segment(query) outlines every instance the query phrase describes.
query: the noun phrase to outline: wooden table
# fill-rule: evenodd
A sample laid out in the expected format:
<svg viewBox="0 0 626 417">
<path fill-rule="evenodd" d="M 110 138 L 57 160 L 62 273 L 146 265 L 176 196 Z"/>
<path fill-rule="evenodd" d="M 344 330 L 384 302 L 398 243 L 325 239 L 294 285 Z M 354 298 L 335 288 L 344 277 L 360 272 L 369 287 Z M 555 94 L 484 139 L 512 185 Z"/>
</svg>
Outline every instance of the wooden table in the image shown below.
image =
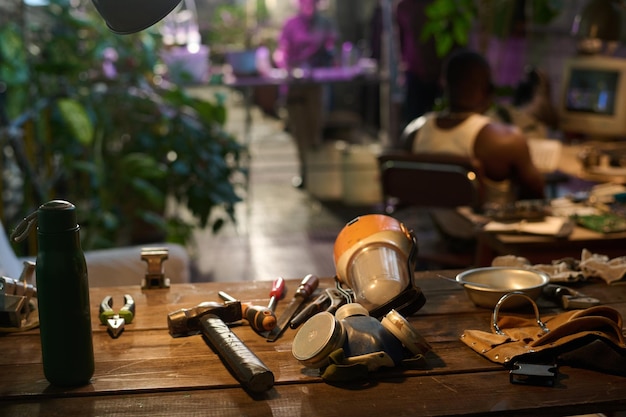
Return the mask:
<svg viewBox="0 0 626 417">
<path fill-rule="evenodd" d="M 533 263 L 550 263 L 554 260 L 569 257 L 580 259 L 581 253 L 585 248 L 594 253 L 606 255 L 612 258 L 626 255 L 626 233 L 613 233 L 603 234 L 582 227 L 576 226 L 569 237 L 562 239 L 546 236 L 505 233 L 478 232 L 478 237 L 476 259 L 476 265 L 481 266 L 490 265 L 493 257 L 503 255 L 514 255 L 528 258 Z M 580 159 L 580 155 L 587 147 L 597 145 L 597 142 L 586 143 L 563 146 L 559 166 L 559 172 L 588 183 L 589 188 L 595 183 L 609 182 L 622 183 L 626 181 L 623 176 L 593 174 L 585 170 Z"/>
<path fill-rule="evenodd" d="M 505 233 L 499 233 L 480 231 L 477 234 L 476 266 L 490 266 L 494 257 L 502 255 L 513 255 L 527 258 L 532 264 L 549 264 L 556 260 L 568 257 L 580 260 L 583 249 L 587 249 L 593 253 L 601 254 L 613 258 L 626 255 L 626 232 L 602 234 L 576 225 L 571 235 L 566 238 L 525 234 Z"/>
<path fill-rule="evenodd" d="M 364 72 L 357 67 L 332 67 L 328 68 L 315 68 L 306 73 L 295 76 L 277 69 L 273 75 L 254 75 L 237 77 L 232 74 L 225 74 L 223 81 L 224 85 L 234 89 L 242 90 L 245 101 L 244 138 L 244 143 L 249 144 L 251 139 L 252 125 L 252 119 L 253 93 L 256 88 L 271 87 L 278 87 L 310 85 L 352 84 L 373 85 L 388 85 L 387 77 L 382 77 L 377 73 Z M 374 109 L 368 109 L 369 123 L 376 115 Z M 385 109 L 384 104 L 380 103 L 380 109 Z"/>
<path fill-rule="evenodd" d="M 506 255 L 513 255 L 526 258 L 533 264 L 550 264 L 554 260 L 568 258 L 580 259 L 583 249 L 612 258 L 626 256 L 626 232 L 606 233 L 601 233 L 576 225 L 569 236 L 560 238 L 552 236 L 510 232 L 484 231 L 481 226 L 486 222 L 486 218 L 475 214 L 468 207 L 462 207 L 451 213 L 459 219 L 462 228 L 474 228 L 476 236 L 476 251 L 474 257 L 474 266 L 490 266 L 494 257 Z"/>
<path fill-rule="evenodd" d="M 603 173 L 603 170 L 590 171 L 584 168 L 580 155 L 586 154 L 592 148 L 605 149 L 614 146 L 618 146 L 623 147 L 623 142 L 609 142 L 588 141 L 587 142 L 572 144 L 565 144 L 562 149 L 558 167 L 559 171 L 582 180 L 599 183 L 609 183 L 626 184 L 626 175 L 622 169 L 606 169 Z"/>
<path fill-rule="evenodd" d="M 465 329 L 489 329 L 490 310 L 476 307 L 469 301 L 462 288 L 440 278 L 433 272 L 418 273 L 417 279 L 427 298 L 427 304 L 409 320 L 434 348 L 427 356 L 429 369 L 419 370 L 393 369 L 379 372 L 366 384 L 335 386 L 323 382 L 314 371 L 303 368 L 291 355 L 291 344 L 295 331 L 289 329 L 276 343 L 268 343 L 245 325 L 232 329 L 275 374 L 276 382 L 272 390 L 253 396 L 243 390 L 200 336 L 173 338 L 167 333 L 166 314 L 177 309 L 192 307 L 203 301 L 219 301 L 217 291 L 222 290 L 238 298 L 265 304 L 271 283 L 267 281 L 228 283 L 176 284 L 169 289 L 141 291 L 139 287 L 92 288 L 91 293 L 92 315 L 96 370 L 91 384 L 76 389 L 61 389 L 49 385 L 43 376 L 38 330 L 0 336 L 0 416 L 97 416 L 110 415 L 155 416 L 323 416 L 504 415 L 566 415 L 626 409 L 626 378 L 562 366 L 558 385 L 553 388 L 510 384 L 507 370 L 475 353 L 459 341 L 459 337 Z M 111 339 L 98 320 L 98 304 L 105 295 L 112 295 L 118 304 L 126 292 L 135 297 L 137 316 L 118 339 Z M 626 289 L 598 284 L 584 288 L 585 292 L 614 306 L 624 315 L 626 311 Z M 278 313 L 285 307 L 299 282 L 287 280 L 287 297 L 278 304 Z M 333 285 L 331 279 L 321 279 L 320 289 Z M 441 271 L 452 277 L 455 271 Z"/>
</svg>

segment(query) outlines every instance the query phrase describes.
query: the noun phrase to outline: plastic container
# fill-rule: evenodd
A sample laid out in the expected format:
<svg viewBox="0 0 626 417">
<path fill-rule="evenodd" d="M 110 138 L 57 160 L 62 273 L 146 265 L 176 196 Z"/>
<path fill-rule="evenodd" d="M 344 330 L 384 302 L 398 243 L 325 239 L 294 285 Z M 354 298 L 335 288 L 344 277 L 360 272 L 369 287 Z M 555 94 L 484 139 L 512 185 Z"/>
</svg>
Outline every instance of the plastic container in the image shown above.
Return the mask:
<svg viewBox="0 0 626 417">
<path fill-rule="evenodd" d="M 377 158 L 381 151 L 380 144 L 375 144 L 361 145 L 353 144 L 345 149 L 342 160 L 342 202 L 347 205 L 351 206 L 368 205 L 373 205 L 381 203 L 382 199 L 382 191 L 380 183 L 380 177 Z"/>
<path fill-rule="evenodd" d="M 171 80 L 175 82 L 182 82 L 201 83 L 207 81 L 209 74 L 209 60 L 210 50 L 208 46 L 204 45 L 198 45 L 198 50 L 191 50 L 186 47 L 173 47 L 162 52 L 161 56 L 168 69 L 168 75 Z"/>
<path fill-rule="evenodd" d="M 232 68 L 233 73 L 237 76 L 249 76 L 258 74 L 256 49 L 252 49 L 250 50 L 244 50 L 230 51 L 226 52 L 226 61 Z"/>
<path fill-rule="evenodd" d="M 347 145 L 344 141 L 338 141 L 336 142 L 324 143 L 319 148 L 309 149 L 305 155 L 306 161 L 306 165 L 307 191 L 314 197 L 320 200 L 327 201 L 339 201 L 342 197 L 342 172 L 341 168 L 343 151 Z"/>
</svg>

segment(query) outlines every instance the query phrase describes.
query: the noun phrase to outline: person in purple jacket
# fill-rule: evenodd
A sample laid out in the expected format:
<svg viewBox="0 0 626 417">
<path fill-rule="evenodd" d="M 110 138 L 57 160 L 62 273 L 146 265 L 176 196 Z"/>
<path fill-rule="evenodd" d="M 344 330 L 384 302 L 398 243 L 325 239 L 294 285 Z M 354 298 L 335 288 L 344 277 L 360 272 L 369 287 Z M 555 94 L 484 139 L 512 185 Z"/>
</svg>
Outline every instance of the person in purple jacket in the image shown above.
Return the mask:
<svg viewBox="0 0 626 417">
<path fill-rule="evenodd" d="M 319 13 L 318 6 L 319 0 L 298 0 L 298 11 L 296 15 L 288 19 L 284 24 L 278 40 L 278 45 L 274 55 L 274 61 L 278 67 L 286 69 L 293 75 L 297 75 L 299 70 L 305 71 L 312 68 L 332 66 L 334 62 L 334 50 L 337 34 L 333 23 Z M 296 143 L 300 165 L 300 177 L 294 179 L 294 186 L 305 187 L 305 168 L 306 152 L 313 147 L 320 144 L 324 116 L 324 87 L 319 84 L 305 83 L 301 85 L 290 85 L 287 93 L 286 104 L 288 115 L 289 130 Z"/>
</svg>

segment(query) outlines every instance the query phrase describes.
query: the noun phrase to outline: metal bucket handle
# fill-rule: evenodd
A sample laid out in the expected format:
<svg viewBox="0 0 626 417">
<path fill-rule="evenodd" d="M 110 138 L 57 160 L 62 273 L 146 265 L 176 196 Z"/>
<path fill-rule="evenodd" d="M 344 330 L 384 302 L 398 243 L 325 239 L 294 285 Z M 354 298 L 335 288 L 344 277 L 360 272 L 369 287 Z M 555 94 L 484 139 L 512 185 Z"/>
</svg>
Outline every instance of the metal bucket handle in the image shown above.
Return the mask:
<svg viewBox="0 0 626 417">
<path fill-rule="evenodd" d="M 541 319 L 538 308 L 534 300 L 530 297 L 524 293 L 520 291 L 513 291 L 502 296 L 496 304 L 494 308 L 492 319 L 491 328 L 493 332 L 499 335 L 505 335 L 498 325 L 498 320 L 499 310 L 506 300 L 514 296 L 520 296 L 526 299 L 530 302 L 534 310 L 537 323 L 544 333 L 550 332 L 549 328 L 546 325 Z"/>
</svg>

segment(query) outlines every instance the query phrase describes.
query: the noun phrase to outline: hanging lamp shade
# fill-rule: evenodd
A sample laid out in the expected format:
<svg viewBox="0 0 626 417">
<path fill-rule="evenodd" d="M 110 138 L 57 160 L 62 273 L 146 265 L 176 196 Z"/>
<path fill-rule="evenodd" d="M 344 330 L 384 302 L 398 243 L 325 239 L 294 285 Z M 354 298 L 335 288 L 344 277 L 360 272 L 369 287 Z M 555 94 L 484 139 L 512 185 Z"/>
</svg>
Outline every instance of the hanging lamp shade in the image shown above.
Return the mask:
<svg viewBox="0 0 626 417">
<path fill-rule="evenodd" d="M 618 42 L 620 38 L 621 24 L 621 13 L 617 6 L 613 0 L 590 0 L 582 10 L 575 18 L 572 28 L 572 33 L 579 41 L 579 48 L 584 52 L 588 52 L 592 53 L 597 52 L 605 45 Z"/>
<path fill-rule="evenodd" d="M 95 7 L 112 31 L 119 34 L 128 34 L 137 32 L 147 28 L 158 22 L 166 16 L 179 4 L 181 0 L 91 0 Z"/>
</svg>

